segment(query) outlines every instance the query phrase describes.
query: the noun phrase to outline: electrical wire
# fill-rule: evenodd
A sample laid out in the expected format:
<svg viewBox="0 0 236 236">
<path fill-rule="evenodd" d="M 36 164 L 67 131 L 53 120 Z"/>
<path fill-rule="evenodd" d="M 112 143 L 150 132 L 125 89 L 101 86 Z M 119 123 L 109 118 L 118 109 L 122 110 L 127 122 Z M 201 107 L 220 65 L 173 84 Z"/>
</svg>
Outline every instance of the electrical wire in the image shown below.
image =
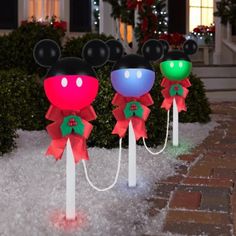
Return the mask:
<svg viewBox="0 0 236 236">
<path fill-rule="evenodd" d="M 166 135 L 164 145 L 162 149 L 160 151 L 156 152 L 152 152 L 147 146 L 145 140 L 145 138 L 143 138 L 143 142 L 146 149 L 149 153 L 153 155 L 157 155 L 161 153 L 165 150 L 167 143 L 168 139 L 169 123 L 169 118 L 170 110 L 168 110 L 167 115 L 167 122 L 166 131 Z"/>
<path fill-rule="evenodd" d="M 96 190 L 101 192 L 109 190 L 113 188 L 117 182 L 119 175 L 120 171 L 121 159 L 122 143 L 122 137 L 119 141 L 119 150 L 118 165 L 116 174 L 114 182 L 109 186 L 105 188 L 102 189 L 95 186 L 90 179 L 88 175 L 88 173 L 85 160 L 82 160 L 83 165 L 85 173 L 86 179 L 91 187 Z"/>
</svg>

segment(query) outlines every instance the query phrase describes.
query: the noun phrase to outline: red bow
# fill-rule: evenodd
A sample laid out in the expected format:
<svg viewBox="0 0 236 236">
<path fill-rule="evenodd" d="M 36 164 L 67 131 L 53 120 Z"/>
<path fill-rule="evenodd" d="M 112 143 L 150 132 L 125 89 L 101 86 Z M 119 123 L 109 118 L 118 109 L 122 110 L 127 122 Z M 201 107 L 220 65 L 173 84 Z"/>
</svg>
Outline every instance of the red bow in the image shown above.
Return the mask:
<svg viewBox="0 0 236 236">
<path fill-rule="evenodd" d="M 143 10 L 142 7 L 142 5 L 146 5 L 149 6 L 154 4 L 154 0 L 127 0 L 127 8 L 133 10 L 134 10 L 137 6 L 139 10 Z"/>
<path fill-rule="evenodd" d="M 165 77 L 162 81 L 161 86 L 165 88 L 162 91 L 162 95 L 164 96 L 164 100 L 161 107 L 167 109 L 165 110 L 169 110 L 171 108 L 173 101 L 174 97 L 175 98 L 178 109 L 178 112 L 183 111 L 181 110 L 185 111 L 187 110 L 185 102 L 185 100 L 189 92 L 187 88 L 191 86 L 191 84 L 188 78 L 185 79 L 180 81 L 171 81 L 166 78 Z M 171 86 L 177 84 L 178 84 L 182 86 L 183 91 L 183 95 L 181 96 L 179 95 L 171 96 L 170 93 Z"/>
<path fill-rule="evenodd" d="M 47 126 L 47 131 L 52 138 L 52 141 L 45 155 L 53 155 L 57 161 L 58 160 L 61 159 L 68 139 L 69 137 L 71 144 L 72 150 L 74 155 L 74 159 L 76 163 L 82 159 L 89 160 L 86 144 L 86 140 L 89 136 L 92 130 L 93 126 L 88 122 L 95 119 L 96 119 L 96 114 L 92 106 L 89 106 L 79 111 L 71 111 L 61 110 L 56 107 L 51 105 L 46 115 L 46 119 L 53 121 L 53 123 Z M 75 115 L 80 117 L 84 126 L 84 130 L 83 135 L 80 135 L 72 133 L 64 137 L 63 138 L 62 133 L 60 127 L 65 117 L 71 115 Z"/>
<path fill-rule="evenodd" d="M 147 106 L 149 106 L 153 104 L 154 103 L 150 94 L 148 93 L 138 98 L 128 97 L 124 97 L 120 94 L 116 93 L 113 99 L 112 104 L 118 106 L 117 108 L 113 110 L 113 114 L 117 121 L 117 122 L 112 132 L 112 134 L 117 134 L 121 137 L 124 137 L 128 128 L 130 120 L 132 123 L 134 129 L 136 140 L 140 139 L 142 137 L 148 138 L 147 137 L 145 125 L 145 122 L 149 116 L 150 110 Z M 130 118 L 126 118 L 124 113 L 124 109 L 125 109 L 127 103 L 131 102 L 132 101 L 136 101 L 140 103 L 143 110 L 143 114 L 141 118 L 134 116 Z"/>
<path fill-rule="evenodd" d="M 127 8 L 131 10 L 137 9 L 136 8 L 137 6 L 140 11 L 143 3 L 141 2 L 143 1 L 131 0 L 127 0 Z"/>
</svg>

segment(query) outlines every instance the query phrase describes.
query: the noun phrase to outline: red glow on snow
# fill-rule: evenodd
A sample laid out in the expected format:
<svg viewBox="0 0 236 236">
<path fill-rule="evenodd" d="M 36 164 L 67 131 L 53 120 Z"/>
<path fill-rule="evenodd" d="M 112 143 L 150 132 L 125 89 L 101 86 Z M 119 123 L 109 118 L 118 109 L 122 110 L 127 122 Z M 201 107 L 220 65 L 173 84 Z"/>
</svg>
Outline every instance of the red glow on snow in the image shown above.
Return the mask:
<svg viewBox="0 0 236 236">
<path fill-rule="evenodd" d="M 73 231 L 81 229 L 86 227 L 87 223 L 87 218 L 85 214 L 80 212 L 77 212 L 76 215 L 76 219 L 74 220 L 66 220 L 66 214 L 59 211 L 55 211 L 50 217 L 50 220 L 55 228 L 56 228 L 63 231 Z"/>
</svg>

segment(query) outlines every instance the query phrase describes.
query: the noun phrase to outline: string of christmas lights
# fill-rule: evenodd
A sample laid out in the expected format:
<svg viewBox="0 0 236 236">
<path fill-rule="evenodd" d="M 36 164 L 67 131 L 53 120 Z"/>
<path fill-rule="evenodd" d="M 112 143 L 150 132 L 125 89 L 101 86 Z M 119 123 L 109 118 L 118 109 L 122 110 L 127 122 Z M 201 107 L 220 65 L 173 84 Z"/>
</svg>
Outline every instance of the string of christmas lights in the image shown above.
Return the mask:
<svg viewBox="0 0 236 236">
<path fill-rule="evenodd" d="M 94 0 L 92 1 L 93 5 L 93 23 L 92 28 L 93 28 L 95 32 L 99 32 L 99 25 L 100 19 L 99 4 L 99 0 Z"/>
</svg>

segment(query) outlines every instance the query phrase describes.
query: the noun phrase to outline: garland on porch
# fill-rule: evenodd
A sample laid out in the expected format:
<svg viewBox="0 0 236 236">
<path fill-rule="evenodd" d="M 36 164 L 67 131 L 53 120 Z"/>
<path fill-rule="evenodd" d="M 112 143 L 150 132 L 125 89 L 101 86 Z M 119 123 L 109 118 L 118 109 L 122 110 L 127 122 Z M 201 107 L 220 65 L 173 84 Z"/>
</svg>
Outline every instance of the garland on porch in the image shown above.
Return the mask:
<svg viewBox="0 0 236 236">
<path fill-rule="evenodd" d="M 99 32 L 99 21 L 100 17 L 99 6 L 99 0 L 93 0 L 93 24 L 95 25 L 93 25 L 95 32 Z"/>
<path fill-rule="evenodd" d="M 221 23 L 223 24 L 227 24 L 229 22 L 231 24 L 236 24 L 236 0 L 221 0 L 221 1 L 216 3 L 217 10 L 218 11 L 214 12 L 214 16 L 220 17 L 221 19 Z"/>
<path fill-rule="evenodd" d="M 102 0 L 112 5 L 112 11 L 111 16 L 115 19 L 119 19 L 123 22 L 134 26 L 135 22 L 134 21 L 134 13 L 135 9 L 138 9 L 138 13 L 139 15 L 138 19 L 139 21 L 138 25 L 135 29 L 135 36 L 138 42 L 142 44 L 147 40 L 151 38 L 158 38 L 161 33 L 166 33 L 167 29 L 167 23 L 166 0 L 119 0 L 121 1 L 113 0 Z"/>
</svg>

